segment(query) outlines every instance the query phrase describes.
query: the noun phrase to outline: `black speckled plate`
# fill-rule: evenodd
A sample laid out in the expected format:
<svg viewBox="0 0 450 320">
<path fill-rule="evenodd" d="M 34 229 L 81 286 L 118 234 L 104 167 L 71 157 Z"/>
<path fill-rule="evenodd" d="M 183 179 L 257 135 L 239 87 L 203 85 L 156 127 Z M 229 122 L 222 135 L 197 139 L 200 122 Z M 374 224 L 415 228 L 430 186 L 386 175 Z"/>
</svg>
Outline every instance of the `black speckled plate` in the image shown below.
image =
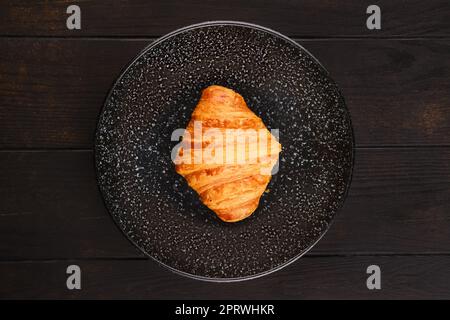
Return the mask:
<svg viewBox="0 0 450 320">
<path fill-rule="evenodd" d="M 316 59 L 297 43 L 269 29 L 244 23 L 220 21 L 194 25 L 174 32 L 152 43 L 130 64 L 114 85 L 105 102 L 96 133 L 95 154 L 98 180 L 107 208 L 124 234 L 145 253 L 172 270 L 199 279 L 217 281 L 231 281 L 247 279 L 267 274 L 288 264 L 301 256 L 323 236 L 344 200 L 351 178 L 353 159 L 353 138 L 350 117 L 340 92 L 325 70 Z M 198 196 L 175 171 L 170 154 L 175 142 L 171 140 L 172 131 L 178 128 L 185 128 L 204 88 L 213 84 L 222 85 L 233 89 L 242 95 L 251 109 L 262 118 L 268 128 L 280 129 L 280 141 L 283 147 L 278 174 L 274 175 L 253 216 L 237 223 L 224 223 L 198 200 Z"/>
</svg>

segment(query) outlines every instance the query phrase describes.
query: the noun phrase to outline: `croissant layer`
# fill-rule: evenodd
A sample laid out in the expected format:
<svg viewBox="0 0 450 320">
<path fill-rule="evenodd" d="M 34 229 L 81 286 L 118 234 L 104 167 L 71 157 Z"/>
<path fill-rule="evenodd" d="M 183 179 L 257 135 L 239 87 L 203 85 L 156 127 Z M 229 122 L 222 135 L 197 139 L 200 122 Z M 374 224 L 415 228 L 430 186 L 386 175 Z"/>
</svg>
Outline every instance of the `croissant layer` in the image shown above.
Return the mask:
<svg viewBox="0 0 450 320">
<path fill-rule="evenodd" d="M 260 198 L 270 181 L 273 168 L 277 162 L 281 146 L 273 135 L 269 132 L 260 118 L 249 109 L 242 96 L 230 89 L 221 86 L 213 85 L 203 90 L 202 95 L 195 109 L 184 133 L 182 142 L 174 160 L 176 171 L 186 179 L 190 187 L 198 193 L 202 202 L 210 209 L 215 212 L 220 219 L 226 222 L 234 222 L 242 220 L 251 215 L 259 205 Z"/>
</svg>

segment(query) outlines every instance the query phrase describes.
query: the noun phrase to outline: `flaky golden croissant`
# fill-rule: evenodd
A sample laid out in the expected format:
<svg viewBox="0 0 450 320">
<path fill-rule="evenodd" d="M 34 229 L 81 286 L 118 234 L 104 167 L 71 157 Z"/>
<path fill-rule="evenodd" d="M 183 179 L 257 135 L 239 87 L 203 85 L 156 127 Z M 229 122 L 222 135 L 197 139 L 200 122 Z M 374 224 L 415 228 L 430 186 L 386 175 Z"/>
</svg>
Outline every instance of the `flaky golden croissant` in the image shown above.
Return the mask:
<svg viewBox="0 0 450 320">
<path fill-rule="evenodd" d="M 278 159 L 278 155 L 281 150 L 281 146 L 276 139 L 267 129 L 261 119 L 248 108 L 242 96 L 230 89 L 221 86 L 213 85 L 203 90 L 201 98 L 184 133 L 182 142 L 174 160 L 176 172 L 183 176 L 191 187 L 198 193 L 202 202 L 217 214 L 220 219 L 227 222 L 235 222 L 244 219 L 252 214 L 258 206 L 261 195 L 265 190 L 271 178 L 271 172 Z"/>
</svg>

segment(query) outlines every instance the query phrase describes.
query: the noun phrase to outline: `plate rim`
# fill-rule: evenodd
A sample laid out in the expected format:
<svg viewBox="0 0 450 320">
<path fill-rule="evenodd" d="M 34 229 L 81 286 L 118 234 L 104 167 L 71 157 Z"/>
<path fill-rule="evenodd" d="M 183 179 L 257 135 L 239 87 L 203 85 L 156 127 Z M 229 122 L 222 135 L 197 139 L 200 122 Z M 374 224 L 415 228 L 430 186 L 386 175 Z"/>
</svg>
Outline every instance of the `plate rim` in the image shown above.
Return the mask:
<svg viewBox="0 0 450 320">
<path fill-rule="evenodd" d="M 193 24 L 179 28 L 164 35 L 158 38 L 146 46 L 127 64 L 121 70 L 119 75 L 113 82 L 104 100 L 100 111 L 98 115 L 96 125 L 94 137 L 94 154 L 93 158 L 95 171 L 96 183 L 101 195 L 102 201 L 109 215 L 118 229 L 128 240 L 135 247 L 146 256 L 150 258 L 161 266 L 178 275 L 193 279 L 207 282 L 222 283 L 240 282 L 260 278 L 281 270 L 296 261 L 310 251 L 324 236 L 329 230 L 331 226 L 334 222 L 337 214 L 341 211 L 349 192 L 350 187 L 352 183 L 355 158 L 355 138 L 351 115 L 340 88 L 337 84 L 330 76 L 328 71 L 316 57 L 300 44 L 292 39 L 272 29 L 260 25 L 242 21 L 224 20 L 212 20 Z M 327 77 L 335 86 L 343 105 L 349 125 L 351 140 L 351 164 L 347 179 L 348 183 L 341 199 L 327 227 L 316 240 L 300 253 L 281 264 L 271 269 L 252 275 L 237 277 L 222 278 L 201 276 L 179 270 L 157 259 L 151 255 L 142 248 L 121 228 L 119 223 L 112 213 L 105 200 L 103 189 L 99 182 L 98 156 L 98 142 L 100 135 L 100 124 L 107 103 L 110 99 L 115 87 L 134 64 L 138 60 L 147 52 L 169 38 L 184 32 L 210 26 L 237 26 L 262 31 L 282 39 L 303 51 L 318 64 Z"/>
</svg>

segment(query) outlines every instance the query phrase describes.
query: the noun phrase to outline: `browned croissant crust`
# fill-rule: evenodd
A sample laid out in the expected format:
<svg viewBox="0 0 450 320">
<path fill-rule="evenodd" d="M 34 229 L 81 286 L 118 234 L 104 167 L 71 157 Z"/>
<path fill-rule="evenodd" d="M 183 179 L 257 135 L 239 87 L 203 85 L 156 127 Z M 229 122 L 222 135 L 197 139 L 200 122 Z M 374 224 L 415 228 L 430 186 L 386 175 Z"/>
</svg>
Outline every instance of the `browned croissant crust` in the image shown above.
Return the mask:
<svg viewBox="0 0 450 320">
<path fill-rule="evenodd" d="M 265 190 L 271 178 L 271 170 L 277 161 L 281 146 L 275 138 L 267 129 L 261 119 L 248 108 L 242 96 L 230 89 L 214 85 L 203 90 L 201 98 L 193 113 L 183 138 L 184 147 L 180 148 L 175 160 L 176 171 L 186 179 L 188 183 L 199 195 L 202 202 L 217 214 L 220 219 L 227 222 L 235 222 L 244 219 L 252 214 L 258 206 L 261 195 Z M 210 129 L 222 133 L 224 138 L 220 140 L 210 138 L 205 132 Z M 247 128 L 259 133 L 257 139 L 242 136 Z M 201 122 L 201 139 L 195 135 L 194 127 Z M 206 151 L 214 141 L 214 152 Z M 198 154 L 202 154 L 202 158 L 199 162 Z M 190 150 L 186 150 L 185 146 L 190 146 Z M 234 145 L 234 149 L 227 148 Z M 210 160 L 214 158 L 216 162 Z"/>
</svg>

